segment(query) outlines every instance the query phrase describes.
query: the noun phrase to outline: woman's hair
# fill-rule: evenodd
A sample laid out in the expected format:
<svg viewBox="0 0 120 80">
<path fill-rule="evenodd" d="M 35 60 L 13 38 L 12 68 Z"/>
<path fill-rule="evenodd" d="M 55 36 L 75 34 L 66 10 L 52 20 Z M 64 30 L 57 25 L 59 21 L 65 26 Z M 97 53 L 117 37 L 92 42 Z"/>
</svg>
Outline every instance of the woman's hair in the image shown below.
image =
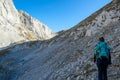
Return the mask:
<svg viewBox="0 0 120 80">
<path fill-rule="evenodd" d="M 99 40 L 100 41 L 104 42 L 104 40 L 105 42 L 104 37 L 100 37 Z"/>
</svg>

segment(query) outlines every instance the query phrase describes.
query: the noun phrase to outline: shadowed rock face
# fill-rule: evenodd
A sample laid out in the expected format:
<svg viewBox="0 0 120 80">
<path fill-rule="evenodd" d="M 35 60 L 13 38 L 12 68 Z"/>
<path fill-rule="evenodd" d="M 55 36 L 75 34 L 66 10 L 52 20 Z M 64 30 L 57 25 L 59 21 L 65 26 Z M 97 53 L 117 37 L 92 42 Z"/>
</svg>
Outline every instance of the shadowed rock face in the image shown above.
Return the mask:
<svg viewBox="0 0 120 80">
<path fill-rule="evenodd" d="M 1 0 L 0 3 L 0 32 L 1 36 L 0 41 L 0 48 L 3 47 L 5 47 L 12 43 L 20 41 L 24 41 L 22 42 L 33 40 L 45 40 L 53 37 L 54 35 L 55 37 L 55 33 L 54 33 L 44 24 L 33 18 L 28 14 L 23 11 L 19 11 L 15 9 L 17 8 L 15 8 L 13 3 L 12 0 Z"/>
<path fill-rule="evenodd" d="M 120 3 L 114 4 L 112 1 L 111 3 L 107 5 L 98 11 L 69 30 L 63 32 L 53 38 L 49 39 L 51 40 L 30 42 L 16 45 L 10 48 L 4 50 L 0 52 L 0 53 L 5 54 L 6 52 L 6 55 L 1 56 L 0 59 L 0 79 L 5 80 L 97 80 L 97 70 L 96 66 L 93 62 L 93 55 L 94 51 L 93 50 L 98 41 L 98 38 L 102 36 L 106 38 L 105 39 L 112 48 L 113 49 L 111 54 L 112 56 L 112 64 L 108 69 L 108 76 L 109 80 L 120 80 L 120 29 Z"/>
<path fill-rule="evenodd" d="M 113 3 L 117 3 L 120 2 L 120 0 L 113 0 Z"/>
</svg>

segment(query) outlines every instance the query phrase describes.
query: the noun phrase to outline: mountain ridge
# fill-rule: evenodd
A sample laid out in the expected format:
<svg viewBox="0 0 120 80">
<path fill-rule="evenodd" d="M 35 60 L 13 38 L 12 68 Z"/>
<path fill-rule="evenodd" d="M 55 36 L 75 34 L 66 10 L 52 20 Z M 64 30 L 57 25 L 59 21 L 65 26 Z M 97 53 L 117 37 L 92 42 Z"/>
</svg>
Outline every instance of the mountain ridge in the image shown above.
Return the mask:
<svg viewBox="0 0 120 80">
<path fill-rule="evenodd" d="M 64 31 L 58 35 L 48 40 L 42 41 L 43 42 L 39 41 L 25 43 L 18 45 L 16 45 L 12 47 L 7 49 L 6 52 L 4 51 L 5 55 L 1 56 L 0 59 L 0 78 L 4 80 L 97 80 L 97 70 L 96 66 L 93 61 L 93 50 L 98 41 L 98 38 L 102 36 L 103 38 L 104 36 L 106 41 L 113 49 L 111 54 L 112 56 L 112 64 L 108 69 L 108 79 L 111 80 L 119 80 L 120 78 L 119 76 L 120 74 L 120 46 L 120 3 L 111 2 L 111 3 L 106 6 L 101 10 L 99 14 L 96 14 L 96 16 L 90 17 L 91 19 L 84 19 L 89 21 L 88 22 L 86 21 L 78 24 L 70 30 Z M 84 22 L 84 25 L 80 25 L 83 24 Z"/>
</svg>

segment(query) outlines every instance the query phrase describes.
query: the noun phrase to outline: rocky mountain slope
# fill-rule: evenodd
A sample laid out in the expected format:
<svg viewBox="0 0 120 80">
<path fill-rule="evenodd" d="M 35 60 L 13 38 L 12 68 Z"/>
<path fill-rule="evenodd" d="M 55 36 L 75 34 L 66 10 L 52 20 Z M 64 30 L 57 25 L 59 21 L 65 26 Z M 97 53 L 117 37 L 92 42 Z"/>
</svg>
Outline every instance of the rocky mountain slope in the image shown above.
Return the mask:
<svg viewBox="0 0 120 80">
<path fill-rule="evenodd" d="M 54 33 L 44 24 L 33 18 L 28 14 L 22 11 L 15 10 L 17 9 L 15 8 L 12 0 L 0 0 L 0 37 L 1 35 L 0 40 L 0 48 L 5 47 L 11 44 L 12 43 L 14 43 L 20 41 L 18 42 L 22 41 L 23 42 L 33 40 L 38 40 L 36 39 L 43 40 L 48 39 L 53 37 L 54 35 L 55 37 L 55 33 Z"/>
<path fill-rule="evenodd" d="M 112 56 L 112 64 L 108 69 L 108 74 L 109 80 L 120 80 L 120 29 L 120 2 L 119 0 L 115 0 L 104 7 L 98 11 L 69 30 L 65 31 L 53 38 L 49 40 L 41 41 L 36 41 L 19 44 L 4 50 L 0 52 L 2 54 L 0 58 L 0 79 L 5 80 L 97 80 L 97 70 L 96 66 L 93 62 L 93 51 L 94 47 L 98 41 L 98 38 L 102 36 L 106 38 L 105 39 L 112 48 L 113 49 L 111 54 Z"/>
</svg>

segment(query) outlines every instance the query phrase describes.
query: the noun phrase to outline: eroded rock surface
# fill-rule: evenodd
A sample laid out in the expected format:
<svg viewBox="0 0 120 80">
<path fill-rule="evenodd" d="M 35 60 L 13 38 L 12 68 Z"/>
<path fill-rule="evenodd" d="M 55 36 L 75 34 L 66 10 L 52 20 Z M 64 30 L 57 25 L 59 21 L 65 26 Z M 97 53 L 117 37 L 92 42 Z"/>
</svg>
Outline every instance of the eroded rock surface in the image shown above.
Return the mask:
<svg viewBox="0 0 120 80">
<path fill-rule="evenodd" d="M 75 26 L 69 30 L 65 31 L 61 33 L 55 37 L 49 40 L 43 41 L 38 41 L 15 45 L 15 46 L 2 51 L 1 53 L 6 53 L 6 55 L 1 56 L 0 59 L 0 79 L 5 80 L 97 80 L 97 68 L 95 64 L 93 62 L 93 56 L 94 52 L 93 50 L 98 41 L 98 38 L 102 36 L 106 38 L 105 39 L 112 48 L 113 49 L 111 54 L 112 56 L 112 64 L 108 69 L 108 76 L 109 80 L 120 80 L 120 29 L 120 3 L 114 4 L 114 2 L 112 2 L 107 5 L 92 15 Z"/>
</svg>

